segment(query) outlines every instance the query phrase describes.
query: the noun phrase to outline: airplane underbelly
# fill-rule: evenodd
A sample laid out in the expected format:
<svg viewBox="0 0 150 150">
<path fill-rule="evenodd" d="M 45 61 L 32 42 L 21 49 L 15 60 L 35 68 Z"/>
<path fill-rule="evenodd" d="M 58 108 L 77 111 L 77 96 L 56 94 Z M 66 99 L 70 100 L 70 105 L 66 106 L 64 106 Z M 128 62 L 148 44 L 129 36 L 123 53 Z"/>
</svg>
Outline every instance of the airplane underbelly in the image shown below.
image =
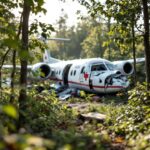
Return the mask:
<svg viewBox="0 0 150 150">
<path fill-rule="evenodd" d="M 104 86 L 99 86 L 93 85 L 93 90 L 95 90 L 95 91 L 100 93 L 104 93 Z"/>
<path fill-rule="evenodd" d="M 120 87 L 108 87 L 110 88 L 106 88 L 105 91 L 108 93 L 114 93 L 119 91 L 124 88 Z"/>
<path fill-rule="evenodd" d="M 89 89 L 89 84 L 87 83 L 83 83 L 74 81 L 70 81 L 69 83 L 69 87 L 76 88 L 82 90 L 84 90 L 89 91 L 90 87 Z"/>
<path fill-rule="evenodd" d="M 104 93 L 104 83 L 102 81 L 100 84 L 98 80 L 94 80 L 94 79 L 94 78 L 90 80 L 92 80 L 92 84 L 93 86 L 92 87 L 94 91 L 95 89 L 95 91 L 100 93 Z"/>
<path fill-rule="evenodd" d="M 94 86 L 94 90 L 99 93 L 112 93 L 120 91 L 122 88 L 121 86 Z"/>
<path fill-rule="evenodd" d="M 69 87 L 74 88 L 78 88 L 76 89 L 83 90 L 88 92 L 99 93 L 112 93 L 120 91 L 122 88 L 121 86 L 111 86 L 97 85 L 93 85 L 93 89 L 90 89 L 89 85 L 87 84 L 82 84 L 84 83 L 80 84 L 82 83 L 73 82 L 69 82 Z"/>
</svg>

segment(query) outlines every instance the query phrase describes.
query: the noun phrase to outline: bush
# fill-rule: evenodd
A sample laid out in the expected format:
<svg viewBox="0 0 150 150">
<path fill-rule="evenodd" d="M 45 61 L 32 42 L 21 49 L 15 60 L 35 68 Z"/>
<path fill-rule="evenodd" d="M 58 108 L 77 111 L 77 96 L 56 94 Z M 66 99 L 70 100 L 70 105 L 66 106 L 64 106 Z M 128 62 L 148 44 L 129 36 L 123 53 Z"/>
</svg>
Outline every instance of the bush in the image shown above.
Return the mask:
<svg viewBox="0 0 150 150">
<path fill-rule="evenodd" d="M 68 109 L 66 105 L 61 103 L 56 97 L 54 93 L 49 93 L 49 91 L 42 91 L 41 93 L 37 93 L 33 91 L 29 93 L 29 95 L 28 100 L 26 104 L 26 111 L 24 112 L 26 117 L 24 118 L 25 122 L 25 126 L 24 126 L 29 132 L 40 135 L 40 136 L 49 137 L 51 136 L 51 129 L 56 129 L 59 127 L 66 128 L 72 124 L 74 120 L 74 118 L 76 114 L 70 109 Z"/>
<path fill-rule="evenodd" d="M 142 85 L 138 84 L 133 90 L 129 91 L 129 100 L 128 104 L 120 109 L 116 116 L 116 111 L 112 111 L 112 116 L 115 116 L 115 119 L 111 120 L 111 117 L 110 120 L 112 121 L 112 125 L 111 129 L 115 131 L 117 134 L 125 136 L 127 139 L 132 138 L 136 138 L 140 132 L 141 133 L 149 132 L 150 126 L 150 118 L 149 120 L 150 114 L 149 100 L 148 97 L 150 96 L 150 92 L 146 90 L 145 84 Z"/>
<path fill-rule="evenodd" d="M 141 83 L 137 83 L 137 86 L 133 89 L 130 91 L 129 92 L 129 96 L 130 94 L 129 99 L 129 105 L 135 106 L 135 107 L 137 106 L 150 105 L 150 91 L 147 91 L 146 87 L 146 83 L 140 84 Z"/>
</svg>

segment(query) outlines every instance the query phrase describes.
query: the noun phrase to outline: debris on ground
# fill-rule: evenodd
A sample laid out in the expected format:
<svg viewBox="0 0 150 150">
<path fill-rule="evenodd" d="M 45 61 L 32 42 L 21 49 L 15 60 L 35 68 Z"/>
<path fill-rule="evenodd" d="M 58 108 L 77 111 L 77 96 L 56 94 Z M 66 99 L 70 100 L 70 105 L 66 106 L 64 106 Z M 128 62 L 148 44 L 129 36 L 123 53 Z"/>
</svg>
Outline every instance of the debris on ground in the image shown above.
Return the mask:
<svg viewBox="0 0 150 150">
<path fill-rule="evenodd" d="M 94 120 L 98 122 L 104 122 L 106 119 L 106 115 L 96 112 L 88 112 L 90 113 L 80 114 L 79 117 L 81 120 L 85 120 L 94 121 Z"/>
</svg>

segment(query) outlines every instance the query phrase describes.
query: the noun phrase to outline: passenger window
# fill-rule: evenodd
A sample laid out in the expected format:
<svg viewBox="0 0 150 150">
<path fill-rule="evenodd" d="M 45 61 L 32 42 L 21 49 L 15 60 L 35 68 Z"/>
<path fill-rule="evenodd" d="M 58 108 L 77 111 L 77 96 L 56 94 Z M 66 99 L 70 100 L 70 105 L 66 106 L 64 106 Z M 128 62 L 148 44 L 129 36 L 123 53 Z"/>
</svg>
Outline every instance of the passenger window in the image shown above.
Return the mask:
<svg viewBox="0 0 150 150">
<path fill-rule="evenodd" d="M 99 83 L 102 83 L 102 81 L 103 80 L 99 79 Z"/>
<path fill-rule="evenodd" d="M 74 72 L 74 77 L 76 74 L 76 69 Z"/>
<path fill-rule="evenodd" d="M 61 72 L 62 71 L 59 71 L 59 76 Z"/>
<path fill-rule="evenodd" d="M 85 73 L 85 68 L 84 66 L 81 70 L 81 74 Z"/>
<path fill-rule="evenodd" d="M 72 72 L 74 71 L 71 71 L 70 75 L 72 76 Z"/>
</svg>

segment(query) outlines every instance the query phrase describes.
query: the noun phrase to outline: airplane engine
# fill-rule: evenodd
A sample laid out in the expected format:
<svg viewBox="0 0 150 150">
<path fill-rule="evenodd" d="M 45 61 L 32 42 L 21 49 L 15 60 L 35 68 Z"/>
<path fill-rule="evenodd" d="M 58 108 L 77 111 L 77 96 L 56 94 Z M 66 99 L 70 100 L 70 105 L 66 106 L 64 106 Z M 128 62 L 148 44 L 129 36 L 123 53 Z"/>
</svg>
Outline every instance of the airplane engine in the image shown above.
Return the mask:
<svg viewBox="0 0 150 150">
<path fill-rule="evenodd" d="M 134 70 L 133 66 L 130 62 L 126 61 L 122 62 L 124 61 L 119 61 L 121 62 L 118 61 L 113 63 L 115 64 L 113 65 L 115 65 L 117 70 L 121 72 L 121 74 L 126 75 L 131 75 L 132 74 Z"/>
<path fill-rule="evenodd" d="M 49 78 L 52 74 L 52 70 L 50 66 L 47 64 L 43 63 L 40 63 L 33 65 L 32 70 L 32 76 L 37 79 L 45 79 Z"/>
</svg>

